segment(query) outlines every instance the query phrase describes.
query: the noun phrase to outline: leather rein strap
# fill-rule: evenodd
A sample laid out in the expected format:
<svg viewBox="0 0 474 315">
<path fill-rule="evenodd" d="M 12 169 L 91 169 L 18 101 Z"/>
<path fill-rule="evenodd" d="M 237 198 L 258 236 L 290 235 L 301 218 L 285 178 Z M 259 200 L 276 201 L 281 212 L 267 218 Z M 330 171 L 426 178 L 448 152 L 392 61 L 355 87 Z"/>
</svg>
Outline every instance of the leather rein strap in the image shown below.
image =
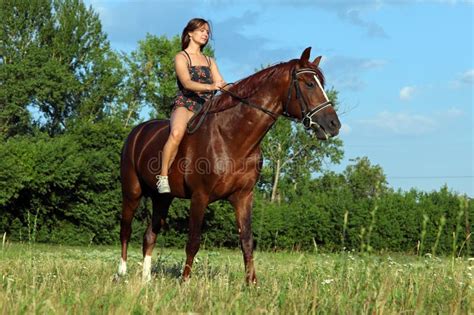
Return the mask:
<svg viewBox="0 0 474 315">
<path fill-rule="evenodd" d="M 297 80 L 297 76 L 302 73 L 311 73 L 316 76 L 317 72 L 310 68 L 304 68 L 296 70 L 294 67 L 291 74 L 291 83 L 289 87 L 287 100 L 284 106 L 282 115 L 287 118 L 296 122 L 300 122 L 308 129 L 315 125 L 319 128 L 321 128 L 317 122 L 313 121 L 313 116 L 327 107 L 332 106 L 332 102 L 328 100 L 320 104 L 308 112 L 308 107 L 306 99 L 302 95 L 300 87 Z M 247 97 L 242 97 L 228 90 L 220 89 L 221 92 L 228 94 L 239 101 L 237 104 L 217 111 L 210 111 L 210 103 L 212 103 L 212 97 L 207 103 L 203 111 L 193 116 L 189 122 L 187 128 L 187 132 L 190 134 L 194 133 L 202 124 L 207 114 L 216 113 L 221 112 L 234 107 L 240 104 L 242 104 L 259 110 L 270 116 L 272 119 L 276 121 L 279 115 L 276 113 L 262 107 L 249 101 Z M 302 115 L 301 119 L 291 116 L 288 111 L 288 107 L 292 96 L 292 88 L 294 85 L 296 93 L 296 98 L 299 102 L 300 108 Z M 195 125 L 194 123 L 197 118 L 198 120 Z M 190 126 L 194 124 L 194 128 Z"/>
</svg>

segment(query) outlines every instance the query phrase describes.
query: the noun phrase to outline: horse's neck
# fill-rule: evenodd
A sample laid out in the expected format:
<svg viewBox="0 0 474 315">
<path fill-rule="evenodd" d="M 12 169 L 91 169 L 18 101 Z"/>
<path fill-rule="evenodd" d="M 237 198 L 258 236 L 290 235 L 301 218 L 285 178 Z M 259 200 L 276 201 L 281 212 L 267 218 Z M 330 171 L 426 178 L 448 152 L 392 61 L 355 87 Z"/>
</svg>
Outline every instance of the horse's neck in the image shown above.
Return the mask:
<svg viewBox="0 0 474 315">
<path fill-rule="evenodd" d="M 245 148 L 248 154 L 259 148 L 260 143 L 265 135 L 275 122 L 274 118 L 263 111 L 241 103 L 229 109 L 218 114 L 212 122 L 220 131 L 219 136 L 232 142 L 229 145 L 236 148 Z M 281 111 L 281 100 L 279 96 L 273 93 L 269 83 L 266 89 L 262 89 L 249 98 L 250 102 L 265 109 L 275 113 L 277 118 Z M 214 129 L 213 125 L 210 130 Z M 238 102 L 236 99 L 234 102 Z"/>
</svg>

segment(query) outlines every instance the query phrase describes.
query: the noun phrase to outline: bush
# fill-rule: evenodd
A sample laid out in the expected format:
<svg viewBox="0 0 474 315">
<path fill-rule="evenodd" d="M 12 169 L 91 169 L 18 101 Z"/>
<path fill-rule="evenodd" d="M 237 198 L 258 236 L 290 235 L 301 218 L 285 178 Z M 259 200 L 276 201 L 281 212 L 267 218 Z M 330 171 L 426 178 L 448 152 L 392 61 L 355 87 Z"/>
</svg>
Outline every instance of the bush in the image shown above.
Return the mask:
<svg viewBox="0 0 474 315">
<path fill-rule="evenodd" d="M 97 124 L 87 123 L 79 124 L 63 135 L 52 138 L 40 133 L 35 136 L 11 138 L 0 146 L 0 166 L 3 170 L 0 176 L 0 207 L 2 214 L 2 228 L 14 239 L 26 239 L 25 230 L 38 241 L 58 243 L 91 243 L 105 244 L 117 239 L 120 203 L 119 166 L 121 145 L 126 132 L 118 123 L 106 122 Z"/>
</svg>

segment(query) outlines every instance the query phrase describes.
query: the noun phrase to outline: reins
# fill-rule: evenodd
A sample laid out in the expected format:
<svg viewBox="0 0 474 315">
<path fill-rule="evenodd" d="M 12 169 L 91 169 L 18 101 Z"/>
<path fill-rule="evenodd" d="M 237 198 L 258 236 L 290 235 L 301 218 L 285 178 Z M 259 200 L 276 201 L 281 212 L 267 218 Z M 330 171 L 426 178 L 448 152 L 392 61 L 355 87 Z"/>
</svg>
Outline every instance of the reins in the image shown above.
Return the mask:
<svg viewBox="0 0 474 315">
<path fill-rule="evenodd" d="M 242 103 L 243 104 L 248 106 L 259 110 L 269 115 L 272 119 L 276 121 L 279 116 L 275 113 L 260 106 L 248 101 L 248 97 L 242 97 L 228 90 L 224 89 L 220 89 L 221 92 L 228 94 L 239 101 L 231 106 L 224 108 L 211 111 L 212 105 L 214 100 L 215 94 L 206 102 L 202 110 L 193 116 L 188 123 L 187 128 L 187 133 L 190 134 L 194 133 L 202 124 L 207 115 L 210 114 L 220 113 L 235 107 Z M 197 123 L 194 122 L 197 120 Z M 230 85 L 230 83 L 226 85 Z"/>
<path fill-rule="evenodd" d="M 267 114 L 275 120 L 277 120 L 278 116 L 277 114 L 260 106 L 248 101 L 248 97 L 244 98 L 228 90 L 222 89 L 221 90 L 222 92 L 228 94 L 234 98 L 238 100 L 245 105 L 259 110 Z M 238 105 L 239 103 L 235 104 L 237 105 L 231 106 L 233 107 Z M 223 109 L 227 111 L 228 108 Z"/>
<path fill-rule="evenodd" d="M 321 84 L 317 78 L 314 70 L 310 68 L 305 68 L 297 70 L 294 67 L 291 74 L 291 80 L 288 92 L 287 100 L 284 106 L 282 115 L 286 118 L 296 122 L 300 122 L 308 129 L 314 125 L 318 128 L 322 129 L 324 133 L 326 133 L 317 122 L 313 121 L 313 117 L 319 112 L 327 107 L 332 106 L 332 102 L 327 97 Z M 231 106 L 222 109 L 211 111 L 209 110 L 212 106 L 215 94 L 206 102 L 204 104 L 203 109 L 192 117 L 188 123 L 187 128 L 187 133 L 191 134 L 195 132 L 202 124 L 207 115 L 222 112 L 242 104 L 259 110 L 270 116 L 275 122 L 279 116 L 278 114 L 253 103 L 247 99 L 251 96 L 246 97 L 242 97 L 228 90 L 221 88 L 220 91 L 229 95 L 239 101 L 239 102 Z M 308 106 L 305 98 L 304 98 L 297 80 L 297 75 L 303 73 L 309 73 L 307 72 L 315 74 L 315 79 L 319 86 L 322 90 L 327 100 L 314 108 L 308 112 Z M 301 119 L 291 116 L 288 111 L 288 107 L 291 100 L 293 84 L 295 88 L 296 98 L 299 101 L 302 117 Z"/>
</svg>

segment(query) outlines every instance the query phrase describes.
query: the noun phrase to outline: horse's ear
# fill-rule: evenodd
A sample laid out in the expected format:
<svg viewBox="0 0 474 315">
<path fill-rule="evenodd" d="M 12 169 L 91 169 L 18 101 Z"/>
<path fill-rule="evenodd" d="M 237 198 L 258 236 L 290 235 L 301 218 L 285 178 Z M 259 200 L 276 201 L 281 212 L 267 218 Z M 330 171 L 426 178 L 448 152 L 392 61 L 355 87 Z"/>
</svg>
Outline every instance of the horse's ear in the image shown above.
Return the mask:
<svg viewBox="0 0 474 315">
<path fill-rule="evenodd" d="M 313 62 L 314 66 L 318 67 L 320 62 L 322 58 L 322 56 L 318 56 L 318 58 L 317 56 Z"/>
<path fill-rule="evenodd" d="M 311 50 L 311 47 L 309 47 L 305 49 L 302 54 L 300 58 L 300 64 L 301 62 L 305 62 L 309 61 L 310 54 Z"/>
</svg>

